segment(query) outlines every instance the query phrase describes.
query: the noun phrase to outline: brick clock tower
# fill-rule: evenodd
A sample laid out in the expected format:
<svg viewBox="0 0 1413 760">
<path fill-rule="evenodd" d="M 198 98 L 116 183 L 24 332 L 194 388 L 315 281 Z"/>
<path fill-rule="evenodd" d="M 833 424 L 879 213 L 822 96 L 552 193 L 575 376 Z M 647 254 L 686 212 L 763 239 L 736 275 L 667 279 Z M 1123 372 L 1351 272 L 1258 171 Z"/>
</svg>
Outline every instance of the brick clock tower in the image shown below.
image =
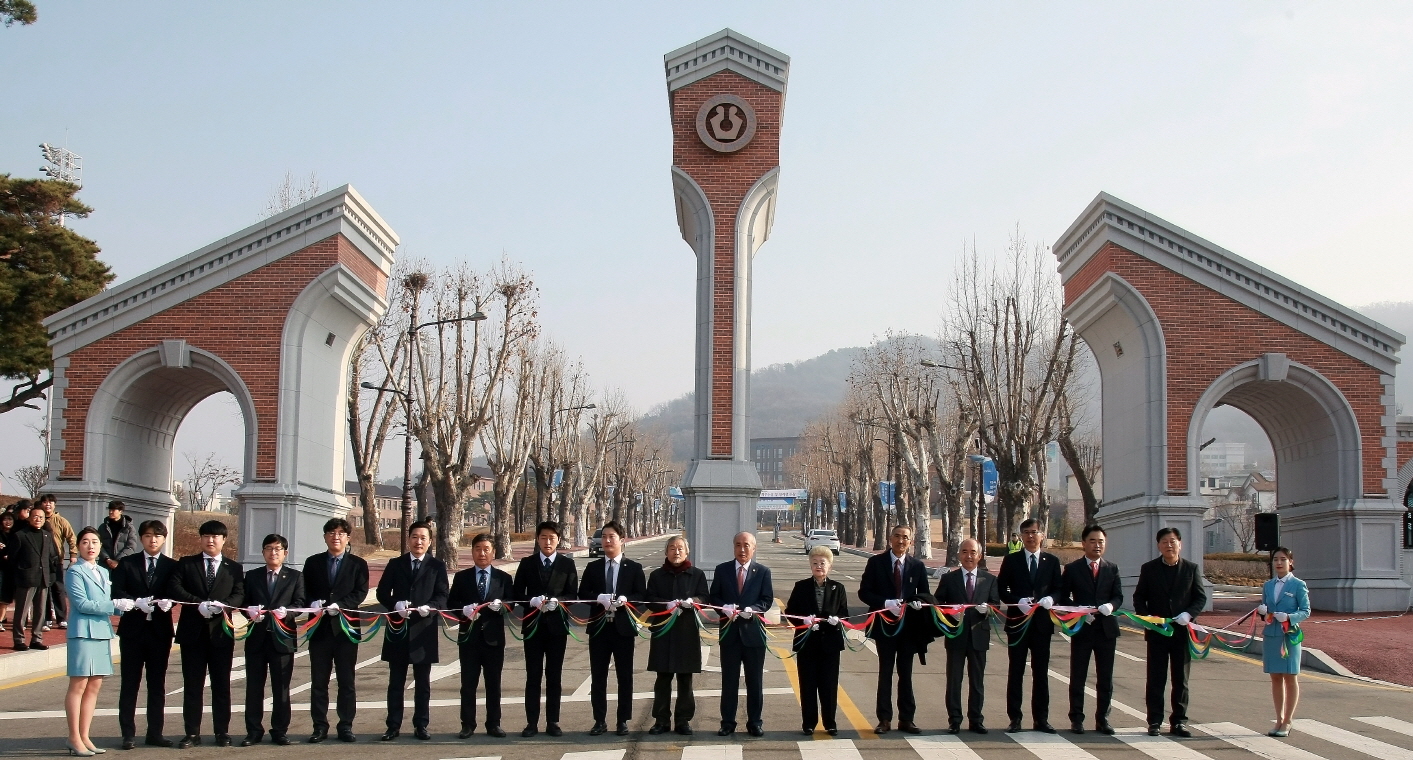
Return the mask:
<svg viewBox="0 0 1413 760">
<path fill-rule="evenodd" d="M 679 230 L 697 256 L 695 412 L 694 456 L 682 483 L 687 509 L 687 531 L 696 563 L 706 570 L 731 558 L 733 535 L 744 530 L 754 531 L 761 481 L 750 460 L 748 427 L 751 321 L 751 267 L 753 255 L 767 239 L 772 226 L 779 173 L 779 142 L 789 64 L 789 57 L 727 29 L 664 56 L 673 134 L 672 179 Z"/>
</svg>

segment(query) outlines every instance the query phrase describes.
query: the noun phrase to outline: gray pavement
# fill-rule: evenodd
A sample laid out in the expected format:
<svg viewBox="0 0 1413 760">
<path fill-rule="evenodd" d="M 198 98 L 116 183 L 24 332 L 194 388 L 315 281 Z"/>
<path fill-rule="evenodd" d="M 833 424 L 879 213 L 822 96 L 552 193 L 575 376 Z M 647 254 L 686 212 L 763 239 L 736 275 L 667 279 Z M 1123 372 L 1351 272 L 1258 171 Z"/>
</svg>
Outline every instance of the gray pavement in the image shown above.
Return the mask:
<svg viewBox="0 0 1413 760">
<path fill-rule="evenodd" d="M 1413 691 L 1318 674 L 1302 675 L 1303 694 L 1294 733 L 1287 741 L 1265 737 L 1272 723 L 1269 681 L 1255 659 L 1224 653 L 1194 663 L 1191 714 L 1197 735 L 1191 740 L 1154 739 L 1136 732 L 1143 724 L 1143 643 L 1139 635 L 1126 632 L 1120 641 L 1113 723 L 1122 733 L 1117 737 L 1067 732 L 1068 645 L 1057 637 L 1052 649 L 1050 721 L 1063 731 L 1055 736 L 1032 732 L 1004 734 L 1005 651 L 993 643 L 988 665 L 986 713 L 989 735 L 944 736 L 943 677 L 945 666 L 939 643 L 915 676 L 923 736 L 873 735 L 876 656 L 866 648 L 844 653 L 839 737 L 801 735 L 792 661 L 767 657 L 765 738 L 717 738 L 718 658 L 713 650 L 698 683 L 697 734 L 688 742 L 677 736 L 649 737 L 650 675 L 643 674 L 647 644 L 640 641 L 632 737 L 590 737 L 587 646 L 570 640 L 564 671 L 563 737 L 523 739 L 523 656 L 513 641 L 507 650 L 504 727 L 511 735 L 499 741 L 480 734 L 466 741 L 457 740 L 459 668 L 451 642 L 442 643 L 443 663 L 433 671 L 432 742 L 416 741 L 408 730 L 393 744 L 375 741 L 383 729 L 386 666 L 377 660 L 377 643 L 364 644 L 360 653 L 358 744 L 329 743 L 282 748 L 266 743 L 250 748 L 217 749 L 207 745 L 183 751 L 139 747 L 132 755 L 209 757 L 238 755 L 254 760 L 297 752 L 311 759 L 395 753 L 410 760 L 501 758 L 505 760 L 606 760 L 648 758 L 665 760 L 879 758 L 942 760 L 1231 760 L 1413 760 Z M 39 674 L 0 684 L 0 757 L 63 754 L 62 701 L 66 680 L 59 674 Z M 762 532 L 759 559 L 773 570 L 777 598 L 809 573 L 798 537 L 787 536 L 784 546 L 768 544 L 770 533 Z M 117 748 L 117 679 L 105 684 L 93 733 L 100 746 Z M 304 657 L 296 660 L 293 739 L 308 736 L 308 664 Z M 855 591 L 866 560 L 846 553 L 836 560 L 834 576 Z M 650 569 L 661 564 L 661 541 L 629 547 L 628 554 Z M 231 733 L 238 742 L 243 735 L 243 680 L 233 686 L 236 708 Z M 168 697 L 167 736 L 180 734 L 180 692 Z M 174 655 L 167 690 L 180 687 L 180 663 Z M 789 648 L 783 634 L 778 645 L 781 655 Z"/>
</svg>

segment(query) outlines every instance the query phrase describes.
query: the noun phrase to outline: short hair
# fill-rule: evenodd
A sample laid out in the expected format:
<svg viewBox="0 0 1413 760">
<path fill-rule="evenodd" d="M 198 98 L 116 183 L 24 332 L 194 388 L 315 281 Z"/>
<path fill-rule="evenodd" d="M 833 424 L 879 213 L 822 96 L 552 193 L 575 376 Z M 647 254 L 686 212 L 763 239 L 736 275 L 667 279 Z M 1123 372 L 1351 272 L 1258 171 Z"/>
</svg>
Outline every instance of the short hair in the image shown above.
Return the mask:
<svg viewBox="0 0 1413 760">
<path fill-rule="evenodd" d="M 261 544 L 262 550 L 266 547 L 273 543 L 278 543 L 283 550 L 288 551 L 288 540 L 282 535 L 272 533 L 265 536 Z"/>
<path fill-rule="evenodd" d="M 6 518 L 9 518 L 12 522 L 17 519 L 17 515 L 13 512 L 7 510 L 0 514 L 0 521 L 2 521 Z"/>
<path fill-rule="evenodd" d="M 340 530 L 348 534 L 352 535 L 352 529 L 350 524 L 346 519 L 340 518 L 333 518 L 325 522 L 323 528 L 323 532 L 328 533 Z"/>
<path fill-rule="evenodd" d="M 1284 553 L 1290 561 L 1294 562 L 1294 556 L 1292 550 L 1284 546 L 1278 546 L 1269 553 L 1271 557 L 1278 553 Z"/>
<path fill-rule="evenodd" d="M 228 528 L 224 523 L 218 520 L 211 520 L 202 524 L 199 529 L 199 535 L 204 536 L 211 535 L 224 537 L 228 536 Z"/>
<path fill-rule="evenodd" d="M 125 507 L 124 503 L 120 500 L 113 500 L 108 503 L 108 507 L 107 507 L 109 511 L 115 510 L 122 511 Z"/>
<path fill-rule="evenodd" d="M 483 543 L 490 543 L 494 548 L 494 540 L 490 534 L 482 532 L 484 533 L 479 533 L 474 536 L 471 542 L 471 546 L 474 547 L 478 544 Z"/>
<path fill-rule="evenodd" d="M 28 499 L 20 499 L 15 503 L 14 508 L 17 511 L 30 509 L 33 503 Z"/>
<path fill-rule="evenodd" d="M 1106 531 L 1099 524 L 1089 524 L 1082 530 L 1081 540 L 1087 539 L 1090 534 L 1097 532 L 1107 537 Z"/>
<path fill-rule="evenodd" d="M 420 529 L 426 530 L 430 539 L 433 532 L 431 527 L 426 521 L 417 521 L 408 526 L 408 533 L 409 537 L 414 531 Z"/>
<path fill-rule="evenodd" d="M 1156 535 L 1155 541 L 1162 541 L 1167 535 L 1173 535 L 1179 541 L 1183 540 L 1181 532 L 1179 528 L 1172 526 L 1166 526 L 1159 529 Z"/>
<path fill-rule="evenodd" d="M 617 521 L 611 520 L 603 525 L 600 532 L 603 533 L 611 530 L 617 534 L 620 539 L 625 537 L 625 532 L 622 525 Z"/>
<path fill-rule="evenodd" d="M 813 558 L 818 556 L 827 558 L 832 565 L 834 559 L 834 555 L 832 550 L 829 546 L 819 545 L 813 548 L 809 553 L 809 557 Z"/>
<path fill-rule="evenodd" d="M 554 521 L 545 521 L 538 524 L 536 529 L 535 536 L 536 538 L 546 530 L 552 531 L 557 537 L 562 538 L 562 535 L 560 527 L 558 523 Z"/>
<path fill-rule="evenodd" d="M 148 533 L 152 533 L 159 536 L 166 537 L 168 534 L 168 529 L 164 521 L 153 519 L 142 522 L 139 526 L 138 533 L 139 537 Z"/>
<path fill-rule="evenodd" d="M 688 540 L 685 535 L 678 534 L 670 537 L 667 541 L 665 547 L 670 547 L 675 542 L 681 543 L 686 550 L 690 553 L 690 545 Z"/>
<path fill-rule="evenodd" d="M 39 502 L 42 503 L 56 503 L 57 499 L 55 495 L 51 493 L 41 495 Z"/>
<path fill-rule="evenodd" d="M 1028 518 L 1023 520 L 1019 526 L 1019 530 L 1023 532 L 1028 528 L 1033 527 L 1039 527 L 1040 524 L 1038 519 L 1034 518 Z"/>
<path fill-rule="evenodd" d="M 909 533 L 909 537 L 911 538 L 913 534 L 913 529 L 911 525 L 900 523 L 890 527 L 888 535 L 890 536 L 899 529 L 906 529 Z"/>
<path fill-rule="evenodd" d="M 82 541 L 85 536 L 90 534 L 99 537 L 101 543 L 101 537 L 98 532 L 97 529 L 91 526 L 84 526 L 78 533 L 75 539 L 75 542 Z"/>
</svg>

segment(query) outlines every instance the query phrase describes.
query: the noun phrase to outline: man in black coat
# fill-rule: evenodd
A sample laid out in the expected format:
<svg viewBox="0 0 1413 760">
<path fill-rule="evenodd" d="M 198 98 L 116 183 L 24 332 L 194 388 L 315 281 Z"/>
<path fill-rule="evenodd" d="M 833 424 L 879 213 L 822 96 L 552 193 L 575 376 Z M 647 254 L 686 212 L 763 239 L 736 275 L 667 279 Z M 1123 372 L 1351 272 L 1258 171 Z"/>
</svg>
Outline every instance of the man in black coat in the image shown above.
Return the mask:
<svg viewBox="0 0 1413 760">
<path fill-rule="evenodd" d="M 223 522 L 212 520 L 199 526 L 202 553 L 181 558 L 169 581 L 166 597 L 185 605 L 180 613 L 175 640 L 180 645 L 183 674 L 183 718 L 185 734 L 178 746 L 183 750 L 200 743 L 200 727 L 202 718 L 204 682 L 209 675 L 212 709 L 212 724 L 217 746 L 232 746 L 228 731 L 231 712 L 231 672 L 235 640 L 222 628 L 223 614 L 221 605 L 240 608 L 244 599 L 244 575 L 240 564 L 221 555 L 228 530 Z"/>
<path fill-rule="evenodd" d="M 1032 699 L 1031 706 L 1034 730 L 1055 734 L 1055 730 L 1048 721 L 1049 699 L 1048 666 L 1054 625 L 1048 613 L 1061 591 L 1062 572 L 1061 563 L 1055 555 L 1041 550 L 1043 538 L 1038 520 L 1031 518 L 1021 522 L 1022 551 L 1008 554 L 1003 560 L 997 577 L 1001 602 L 1018 606 L 1020 614 L 1024 615 L 1037 608 L 1023 632 L 1021 624 L 1007 625 L 1009 665 L 1007 684 L 1007 711 L 1010 722 L 1007 732 L 1020 732 L 1023 715 L 1023 695 L 1026 661 L 1029 656 L 1032 675 Z"/>
<path fill-rule="evenodd" d="M 412 667 L 414 675 L 414 736 L 420 740 L 430 740 L 430 674 L 432 666 L 439 661 L 440 618 L 437 611 L 446 607 L 449 589 L 446 566 L 441 560 L 427 553 L 432 541 L 430 526 L 422 521 L 409 525 L 407 541 L 409 552 L 389 562 L 376 588 L 377 600 L 384 608 L 397 614 L 389 620 L 389 629 L 384 636 L 381 659 L 389 664 L 386 729 L 381 741 L 391 741 L 399 736 L 404 714 L 404 696 L 408 666 Z M 394 631 L 391 625 L 401 615 L 400 631 Z"/>
<path fill-rule="evenodd" d="M 329 727 L 327 717 L 330 675 L 337 674 L 337 736 L 342 741 L 355 743 L 356 737 L 352 730 L 357 702 L 355 666 L 358 658 L 358 642 L 347 638 L 339 621 L 343 609 L 356 610 L 365 602 L 369 588 L 369 569 L 366 561 L 349 550 L 352 528 L 346 520 L 334 517 L 323 525 L 323 537 L 328 550 L 305 559 L 303 577 L 306 594 L 312 601 L 308 606 L 325 610 L 308 641 L 311 679 L 310 716 L 314 727 L 309 742 L 318 743 L 327 739 Z M 362 631 L 356 619 L 345 621 L 357 636 Z"/>
<path fill-rule="evenodd" d="M 247 735 L 241 743 L 243 747 L 258 744 L 264 736 L 263 715 L 264 689 L 268 672 L 272 692 L 271 737 L 274 744 L 285 746 L 291 743 L 287 736 L 291 715 L 290 685 L 297 642 L 294 615 L 287 613 L 286 609 L 304 607 L 306 600 L 303 578 L 300 572 L 284 565 L 288 550 L 288 540 L 279 534 L 269 534 L 262 541 L 262 553 L 266 563 L 264 567 L 249 570 L 245 579 L 247 615 L 250 619 L 251 631 L 245 642 L 247 685 L 245 706 Z"/>
<path fill-rule="evenodd" d="M 1083 530 L 1082 539 L 1085 555 L 1065 567 L 1061 594 L 1063 606 L 1097 607 L 1097 615 L 1086 621 L 1071 639 L 1071 657 L 1069 690 L 1071 730 L 1077 734 L 1084 734 L 1084 692 L 1091 655 L 1094 659 L 1096 671 L 1096 730 L 1107 735 L 1116 733 L 1108 720 L 1113 692 L 1113 679 L 1116 645 L 1120 632 L 1118 621 L 1112 614 L 1124 603 L 1119 567 L 1103 558 L 1106 545 L 1106 533 L 1099 525 L 1089 525 Z"/>
<path fill-rule="evenodd" d="M 513 580 L 509 574 L 493 567 L 494 543 L 490 535 L 484 533 L 474 536 L 472 543 L 473 567 L 458 572 L 452 580 L 447 603 L 449 609 L 461 611 L 458 641 L 461 670 L 460 712 L 461 730 L 457 737 L 465 740 L 474 734 L 476 722 L 476 694 L 480 677 L 484 674 L 486 689 L 486 733 L 492 737 L 503 738 L 505 733 L 501 725 L 501 681 L 505 652 L 504 600 L 509 598 Z"/>
<path fill-rule="evenodd" d="M 21 652 L 30 649 L 44 650 L 48 648 L 43 642 L 43 629 L 47 618 L 49 589 L 52 585 L 58 562 L 54 540 L 44 529 L 47 513 L 36 505 L 29 512 L 25 524 L 17 524 L 12 536 L 13 545 L 10 549 L 11 565 L 6 571 L 14 574 L 14 610 L 13 627 L 14 649 Z M 26 645 L 24 639 L 26 624 L 32 628 L 30 645 Z"/>
<path fill-rule="evenodd" d="M 774 604 L 771 570 L 754 560 L 756 541 L 754 533 L 742 531 L 733 538 L 735 560 L 717 565 L 710 588 L 711 605 L 723 607 L 719 633 L 722 676 L 720 737 L 735 733 L 740 675 L 744 666 L 747 695 L 747 729 L 750 736 L 763 736 L 763 676 L 767 639 L 761 615 Z"/>
<path fill-rule="evenodd" d="M 525 606 L 522 631 L 526 663 L 525 709 L 527 724 L 521 734 L 525 739 L 538 734 L 542 674 L 544 678 L 544 693 L 547 734 L 554 737 L 563 735 L 559 725 L 562 686 L 561 679 L 568 632 L 568 622 L 563 611 L 558 609 L 558 600 L 573 598 L 578 586 L 577 568 L 572 558 L 556 553 L 561 538 L 559 524 L 546 521 L 537 526 L 536 539 L 537 551 L 519 562 L 510 596 Z"/>
<path fill-rule="evenodd" d="M 996 577 L 979 567 L 982 553 L 980 542 L 969 538 L 961 543 L 958 556 L 961 567 L 943 575 L 936 592 L 937 605 L 977 605 L 966 610 L 961 616 L 962 632 L 957 636 L 944 641 L 947 657 L 946 680 L 946 701 L 949 734 L 959 734 L 963 715 L 961 691 L 963 671 L 965 667 L 969 687 L 967 713 L 970 730 L 981 735 L 987 733 L 983 718 L 984 695 L 984 677 L 990 640 L 990 616 L 1001 601 Z"/>
<path fill-rule="evenodd" d="M 123 614 L 117 630 L 121 660 L 121 681 L 118 714 L 123 750 L 135 747 L 135 712 L 145 670 L 147 687 L 145 744 L 152 746 L 169 747 L 174 743 L 163 737 L 166 677 L 174 634 L 170 605 L 162 610 L 153 600 L 165 596 L 170 580 L 179 563 L 161 552 L 169 531 L 162 520 L 150 520 L 141 523 L 138 530 L 143 551 L 120 559 L 111 576 L 113 599 L 134 599 L 135 608 Z"/>
<path fill-rule="evenodd" d="M 100 565 L 108 569 L 111 573 L 117 569 L 119 560 L 127 556 L 141 553 L 141 544 L 130 517 L 124 515 L 125 504 L 119 500 L 113 500 L 108 503 L 108 516 L 97 528 L 101 546 L 98 561 Z"/>
<path fill-rule="evenodd" d="M 879 615 L 869 634 L 875 643 L 879 660 L 876 701 L 877 733 L 882 734 L 890 730 L 893 716 L 892 695 L 894 670 L 897 674 L 898 728 L 909 733 L 920 733 L 921 729 L 914 722 L 916 707 L 912 681 L 913 659 L 926 649 L 926 642 L 917 635 L 936 628 L 917 614 L 912 626 L 907 624 L 908 603 L 914 601 L 933 603 L 925 564 L 910 555 L 913 540 L 911 526 L 897 524 L 889 532 L 889 550 L 875 555 L 868 560 L 857 594 L 871 612 L 883 610 L 896 623 L 889 623 Z"/>
<path fill-rule="evenodd" d="M 589 734 L 596 736 L 606 732 L 607 686 L 610 658 L 616 667 L 618 691 L 616 735 L 628 736 L 632 712 L 634 650 L 637 634 L 628 611 L 620 609 L 629 602 L 642 602 L 646 593 L 646 577 L 641 564 L 622 556 L 624 532 L 620 523 L 609 521 L 601 530 L 603 557 L 588 564 L 580 581 L 578 598 L 596 600 L 590 611 L 588 628 L 591 675 L 590 699 L 594 722 Z"/>
<path fill-rule="evenodd" d="M 1181 558 L 1181 531 L 1170 525 L 1159 530 L 1156 537 L 1160 557 L 1142 565 L 1133 597 L 1135 613 L 1173 619 L 1175 626 L 1174 634 L 1168 637 L 1152 631 L 1145 631 L 1147 662 L 1146 709 L 1149 735 L 1161 734 L 1163 715 L 1163 696 L 1169 671 L 1172 679 L 1170 733 L 1179 737 L 1191 737 L 1186 725 L 1189 696 L 1188 684 L 1191 660 L 1188 632 L 1186 628 L 1206 606 L 1207 598 L 1200 571 L 1196 563 Z"/>
</svg>

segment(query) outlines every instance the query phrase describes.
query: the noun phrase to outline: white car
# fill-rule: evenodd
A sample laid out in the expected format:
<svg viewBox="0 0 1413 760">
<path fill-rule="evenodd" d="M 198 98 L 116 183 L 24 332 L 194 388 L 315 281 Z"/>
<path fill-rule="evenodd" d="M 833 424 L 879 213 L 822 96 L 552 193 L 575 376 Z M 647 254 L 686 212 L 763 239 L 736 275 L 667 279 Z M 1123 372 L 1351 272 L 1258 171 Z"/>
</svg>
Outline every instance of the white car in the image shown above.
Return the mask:
<svg viewBox="0 0 1413 760">
<path fill-rule="evenodd" d="M 836 556 L 840 553 L 840 544 L 836 530 L 814 529 L 809 531 L 804 541 L 804 553 L 809 554 L 816 546 L 828 546 Z"/>
</svg>

